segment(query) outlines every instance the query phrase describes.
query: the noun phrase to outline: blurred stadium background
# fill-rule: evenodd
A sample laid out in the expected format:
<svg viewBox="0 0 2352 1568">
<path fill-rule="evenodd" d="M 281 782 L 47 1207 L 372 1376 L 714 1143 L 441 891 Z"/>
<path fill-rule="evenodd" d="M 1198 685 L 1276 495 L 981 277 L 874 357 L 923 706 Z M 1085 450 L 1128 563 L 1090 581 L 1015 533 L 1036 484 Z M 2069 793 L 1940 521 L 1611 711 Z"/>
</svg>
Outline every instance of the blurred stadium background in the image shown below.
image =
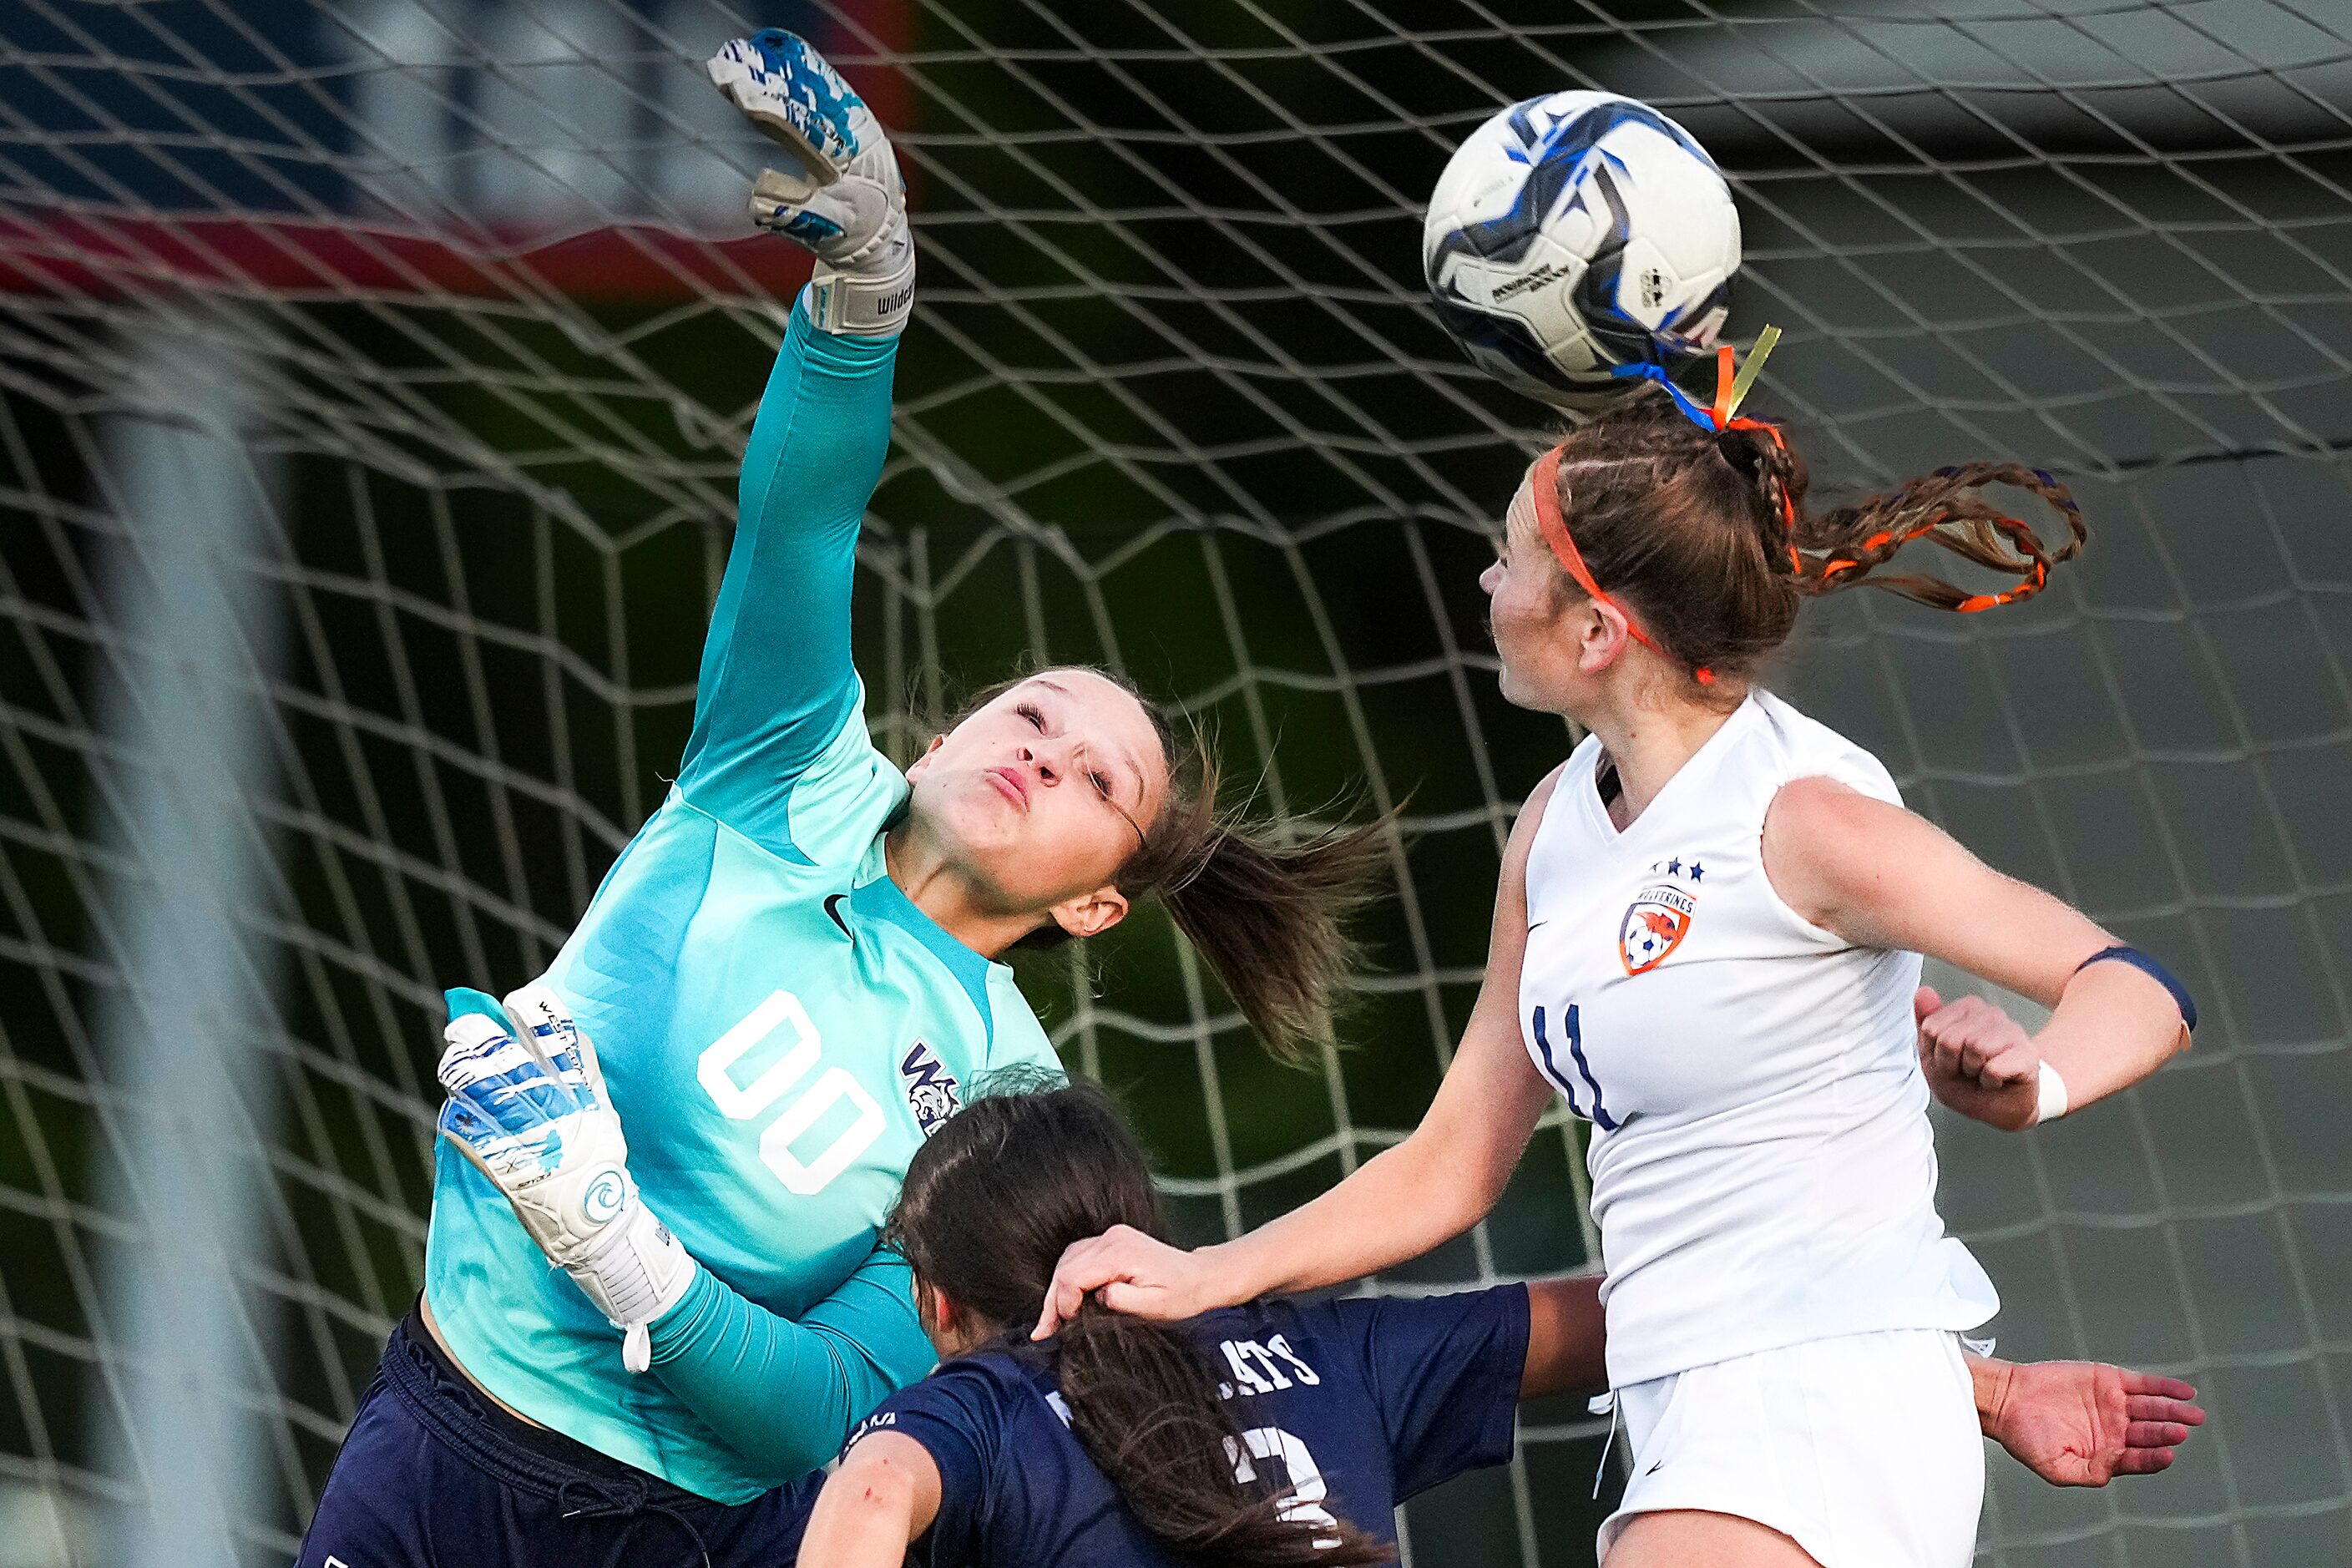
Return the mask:
<svg viewBox="0 0 2352 1568">
<path fill-rule="evenodd" d="M 751 409 L 803 264 L 739 220 L 759 163 L 695 68 L 719 39 L 765 23 L 810 31 L 875 102 L 904 149 L 924 251 L 922 303 L 901 360 L 897 439 L 861 556 L 861 657 L 884 743 L 910 755 L 957 696 L 1028 658 L 1106 660 L 1206 718 L 1273 803 L 1409 802 L 1346 1047 L 1304 1074 L 1269 1067 L 1159 920 L 1024 973 L 1072 1064 L 1122 1089 L 1203 1238 L 1291 1205 L 1412 1124 L 1475 988 L 1496 857 L 1516 805 L 1570 737 L 1496 700 L 1474 576 L 1541 417 L 1480 382 L 1423 306 L 1418 207 L 1452 142 L 1501 101 L 1570 84 L 1646 96 L 1690 126 L 1735 179 L 1750 258 L 1732 331 L 1789 330 L 1755 405 L 1792 416 L 1827 495 L 1974 456 L 2029 458 L 2074 483 L 2095 528 L 2088 559 L 2027 608 L 1961 623 L 1864 595 L 1818 606 L 1778 686 L 1886 758 L 1914 802 L 2001 867 L 2056 889 L 2183 971 L 2207 1008 L 2197 1050 L 2136 1093 L 2022 1139 L 1944 1124 L 1945 1210 L 2001 1284 L 2005 1352 L 2121 1360 L 2195 1380 L 2215 1418 L 2165 1478 L 2062 1495 L 1994 1455 L 1981 1560 L 2026 1564 L 2352 1564 L 2352 10 L 2337 0 L 894 0 L 743 10 L 732 0 L 0 0 L 0 1568 L 284 1562 L 383 1337 L 418 1282 L 441 984 L 513 985 L 546 961 L 677 757 Z M 1601 1434 L 1576 1405 L 1528 1413 L 1519 1463 L 1421 1500 L 1407 1514 L 1413 1564 L 1589 1563 Z M 1560 1122 L 1480 1233 L 1380 1288 L 1412 1289 L 1587 1266 L 1576 1131 Z"/>
</svg>

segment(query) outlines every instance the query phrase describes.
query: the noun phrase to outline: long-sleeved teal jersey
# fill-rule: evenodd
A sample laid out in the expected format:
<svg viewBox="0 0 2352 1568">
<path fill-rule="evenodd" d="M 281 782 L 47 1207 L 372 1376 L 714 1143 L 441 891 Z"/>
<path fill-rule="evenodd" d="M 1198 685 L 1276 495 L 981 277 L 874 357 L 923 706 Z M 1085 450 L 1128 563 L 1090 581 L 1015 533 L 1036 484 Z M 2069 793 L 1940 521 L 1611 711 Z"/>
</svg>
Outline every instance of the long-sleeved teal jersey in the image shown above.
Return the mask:
<svg viewBox="0 0 2352 1568">
<path fill-rule="evenodd" d="M 654 1370 L 627 1373 L 617 1332 L 539 1252 L 494 1186 L 447 1146 L 440 1149 L 426 1263 L 426 1301 L 456 1357 L 491 1394 L 530 1418 L 703 1496 L 736 1502 L 823 1463 L 878 1399 L 927 1373 L 934 1358 L 916 1322 L 905 1266 L 875 1242 L 913 1152 L 981 1074 L 1020 1063 L 1054 1068 L 1055 1056 L 1008 971 L 961 945 L 914 906 L 887 876 L 881 834 L 907 795 L 904 777 L 869 742 L 848 640 L 855 542 L 887 445 L 894 342 L 825 335 L 797 307 L 759 410 L 741 473 L 739 526 L 703 654 L 694 728 L 676 786 L 620 856 L 546 976 L 595 1044 L 645 1198 L 704 1267 L 687 1299 L 653 1325 Z"/>
</svg>

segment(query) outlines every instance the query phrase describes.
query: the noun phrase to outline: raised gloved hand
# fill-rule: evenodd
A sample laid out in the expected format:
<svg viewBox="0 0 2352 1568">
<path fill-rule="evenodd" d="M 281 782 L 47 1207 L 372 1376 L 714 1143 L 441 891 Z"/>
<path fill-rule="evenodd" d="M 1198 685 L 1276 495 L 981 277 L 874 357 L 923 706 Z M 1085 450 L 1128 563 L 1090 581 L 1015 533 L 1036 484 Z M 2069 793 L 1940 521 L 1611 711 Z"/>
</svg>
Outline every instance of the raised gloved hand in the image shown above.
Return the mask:
<svg viewBox="0 0 2352 1568">
<path fill-rule="evenodd" d="M 827 331 L 885 337 L 902 330 L 913 301 L 915 259 L 901 175 L 887 135 L 866 104 L 803 37 L 773 27 L 725 44 L 707 64 L 712 82 L 755 126 L 793 153 L 797 171 L 764 170 L 754 186 L 750 206 L 754 224 L 793 239 L 818 258 L 809 300 L 812 321 Z"/>
<path fill-rule="evenodd" d="M 563 1268 L 610 1321 L 624 1331 L 624 1360 L 631 1372 L 643 1372 L 650 1361 L 649 1324 L 684 1297 L 694 1278 L 694 1260 L 643 1201 L 628 1169 L 625 1138 L 604 1088 L 593 1046 L 550 987 L 536 982 L 507 996 L 502 1015 L 479 993 L 454 991 L 437 1076 L 448 1096 L 438 1121 L 438 1131 L 499 1189 L 531 1237 L 551 1262 Z"/>
</svg>

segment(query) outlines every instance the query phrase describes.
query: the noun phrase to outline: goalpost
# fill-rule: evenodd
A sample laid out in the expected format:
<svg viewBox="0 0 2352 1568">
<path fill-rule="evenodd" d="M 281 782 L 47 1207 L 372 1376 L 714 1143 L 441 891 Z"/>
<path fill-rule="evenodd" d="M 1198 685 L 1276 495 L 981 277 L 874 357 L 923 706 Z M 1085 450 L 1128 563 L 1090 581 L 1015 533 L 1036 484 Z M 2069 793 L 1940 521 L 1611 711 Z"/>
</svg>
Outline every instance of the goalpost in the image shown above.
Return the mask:
<svg viewBox="0 0 2352 1568">
<path fill-rule="evenodd" d="M 1476 582 L 1493 521 L 1549 421 L 1462 362 L 1423 300 L 1418 207 L 1452 143 L 1503 100 L 1572 85 L 1654 100 L 1715 152 L 1739 195 L 1748 256 L 1731 331 L 1787 331 L 1752 405 L 1790 416 L 1825 499 L 1978 456 L 2032 460 L 2068 479 L 2095 530 L 2087 559 L 2029 606 L 1960 621 L 1862 595 L 1817 605 L 1777 686 L 1888 761 L 1910 800 L 2000 867 L 2054 889 L 2180 970 L 2206 1011 L 2197 1049 L 2134 1093 L 2021 1139 L 1939 1121 L 1944 1211 L 2000 1284 L 2005 1352 L 2123 1361 L 2197 1381 L 2215 1418 L 2163 1479 L 2061 1494 L 1995 1458 L 1980 1560 L 2007 1564 L 2317 1564 L 2352 1558 L 2352 18 L 2312 0 L 877 0 L 744 10 L 740 0 L 18 0 L 0 23 L 0 1563 L 143 1564 L 160 1528 L 192 1563 L 283 1561 L 389 1327 L 418 1287 L 442 985 L 512 986 L 544 964 L 676 764 L 751 410 L 804 261 L 740 217 L 766 144 L 747 142 L 695 65 L 720 38 L 771 22 L 812 32 L 894 128 L 923 246 L 920 304 L 901 355 L 894 446 L 859 555 L 857 646 L 878 739 L 910 757 L 958 696 L 1027 660 L 1102 661 L 1219 729 L 1232 772 L 1283 809 L 1404 807 L 1354 1016 L 1312 1071 L 1274 1068 L 1158 916 L 1023 973 L 1070 1065 L 1121 1089 L 1195 1236 L 1224 1236 L 1296 1205 L 1412 1127 L 1475 993 L 1499 853 L 1517 803 L 1570 737 L 1497 699 Z M 1408 1509 L 1412 1563 L 1589 1563 L 1601 1426 L 1578 1403 L 1526 1413 L 1520 1460 Z M 1423 1289 L 1594 1266 L 1576 1126 L 1555 1110 L 1495 1218 L 1378 1289 Z M 235 1544 L 201 1540 L 191 1496 L 231 1512 Z"/>
</svg>

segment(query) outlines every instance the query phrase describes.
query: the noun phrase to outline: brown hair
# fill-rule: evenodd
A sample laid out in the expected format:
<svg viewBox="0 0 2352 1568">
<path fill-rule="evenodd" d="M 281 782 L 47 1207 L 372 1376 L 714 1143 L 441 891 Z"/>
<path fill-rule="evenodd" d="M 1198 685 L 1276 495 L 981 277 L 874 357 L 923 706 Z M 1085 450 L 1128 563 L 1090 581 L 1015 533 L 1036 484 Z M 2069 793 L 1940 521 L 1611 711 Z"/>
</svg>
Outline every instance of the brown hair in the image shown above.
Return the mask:
<svg viewBox="0 0 2352 1568">
<path fill-rule="evenodd" d="M 1163 1221 L 1146 1156 L 1108 1094 L 1087 1083 L 1045 1087 L 1036 1074 L 1014 1072 L 982 1083 L 979 1095 L 916 1151 L 884 1235 L 925 1284 L 987 1324 L 1012 1329 L 1035 1321 L 1059 1258 L 1068 1246 L 1123 1224 L 1160 1237 Z M 1264 1478 L 1238 1480 L 1232 1455 L 1244 1452 L 1240 1426 L 1219 1393 L 1213 1370 L 1181 1328 L 1108 1311 L 1090 1300 L 1046 1349 L 1013 1338 L 999 1342 L 1019 1359 L 1051 1355 L 1072 1432 L 1141 1525 L 1172 1551 L 1195 1563 L 1222 1565 L 1359 1564 L 1389 1561 L 1391 1551 L 1349 1524 L 1307 1526 L 1282 1517 L 1290 1495 Z"/>
<path fill-rule="evenodd" d="M 1644 632 L 1666 654 L 1691 670 L 1743 679 L 1790 634 L 1801 600 L 1863 584 L 1937 608 L 1969 613 L 2021 600 L 2041 590 L 2053 566 L 2079 554 L 2087 532 L 2069 489 L 2046 471 L 2012 463 L 1975 463 L 1948 468 L 1853 504 L 1815 514 L 1805 511 L 1808 468 L 1776 426 L 1744 418 L 1724 431 L 1712 430 L 1687 417 L 1661 388 L 1646 385 L 1568 436 L 1559 448 L 1555 501 L 1592 579 L 1609 595 L 1630 600 Z M 1973 594 L 1942 578 L 1917 573 L 1876 574 L 1905 544 L 1921 539 L 2019 581 L 2000 594 Z M 2023 521 L 2008 516 L 1979 493 L 1996 482 L 2036 494 L 2060 516 L 2067 533 L 2054 547 Z"/>
<path fill-rule="evenodd" d="M 1134 696 L 1150 716 L 1170 770 L 1168 795 L 1139 847 L 1117 874 L 1116 886 L 1131 899 L 1158 894 L 1177 926 L 1217 977 L 1271 1055 L 1296 1064 L 1331 1033 L 1338 991 L 1358 952 L 1346 919 L 1370 898 L 1372 878 L 1384 863 L 1383 839 L 1393 816 L 1317 829 L 1295 816 L 1258 817 L 1218 809 L 1219 773 L 1211 742 L 1199 729 L 1172 718 L 1112 671 L 1095 670 Z M 1068 940 L 1049 921 L 1016 945 L 1045 948 Z M 1019 683 L 1018 678 L 982 691 L 965 705 L 956 722 Z"/>
</svg>

